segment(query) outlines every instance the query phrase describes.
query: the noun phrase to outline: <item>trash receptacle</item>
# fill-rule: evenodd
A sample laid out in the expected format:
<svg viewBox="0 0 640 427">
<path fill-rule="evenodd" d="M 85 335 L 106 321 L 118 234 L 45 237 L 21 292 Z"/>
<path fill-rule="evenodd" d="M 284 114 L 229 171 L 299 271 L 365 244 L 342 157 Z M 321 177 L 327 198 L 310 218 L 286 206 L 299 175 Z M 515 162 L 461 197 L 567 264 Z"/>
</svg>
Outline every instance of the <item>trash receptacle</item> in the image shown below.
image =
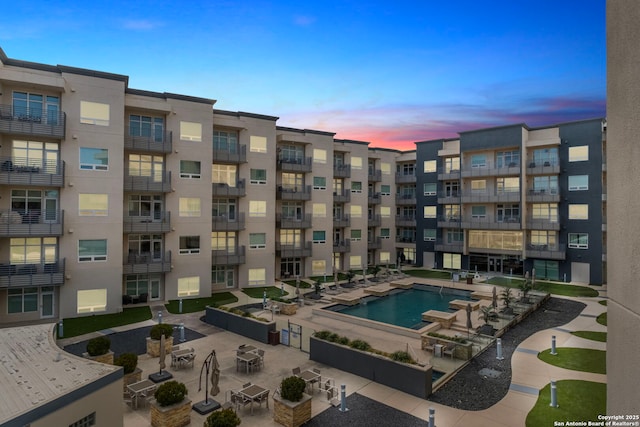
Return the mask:
<svg viewBox="0 0 640 427">
<path fill-rule="evenodd" d="M 438 357 L 438 358 L 442 357 L 443 351 L 443 345 L 439 344 L 435 344 L 437 345 L 434 345 L 434 357 Z"/>
<path fill-rule="evenodd" d="M 272 345 L 278 345 L 280 342 L 280 336 L 279 331 L 275 330 L 277 331 L 269 331 L 268 339 L 268 343 Z"/>
</svg>

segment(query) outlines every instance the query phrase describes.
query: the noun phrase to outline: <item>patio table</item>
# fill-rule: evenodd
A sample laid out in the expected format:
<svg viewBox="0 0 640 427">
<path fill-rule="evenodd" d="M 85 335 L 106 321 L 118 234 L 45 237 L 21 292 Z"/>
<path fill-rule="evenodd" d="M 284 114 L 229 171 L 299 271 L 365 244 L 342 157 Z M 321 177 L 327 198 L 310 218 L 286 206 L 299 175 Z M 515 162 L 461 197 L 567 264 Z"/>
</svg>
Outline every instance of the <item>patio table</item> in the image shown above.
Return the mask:
<svg viewBox="0 0 640 427">
<path fill-rule="evenodd" d="M 307 388 L 310 384 L 312 389 L 313 391 L 313 384 L 321 381 L 321 374 L 318 373 L 311 370 L 306 370 L 296 375 L 299 377 L 303 379 L 307 385 Z"/>
<path fill-rule="evenodd" d="M 145 380 L 144 380 L 127 385 L 127 388 L 132 398 L 134 409 L 137 409 L 138 403 L 138 399 L 142 396 L 147 396 L 149 392 L 156 388 L 156 384 L 146 378 Z"/>
<path fill-rule="evenodd" d="M 245 352 L 247 353 L 243 353 L 237 354 L 236 358 L 237 364 L 237 371 L 241 370 L 240 369 L 240 365 L 244 364 L 245 365 L 246 373 L 249 373 L 249 368 L 250 364 L 260 357 L 257 353 L 249 352 Z"/>
<path fill-rule="evenodd" d="M 255 384 L 253 384 L 239 391 L 240 394 L 251 401 L 251 407 L 250 405 L 251 414 L 253 414 L 253 405 L 256 399 L 260 398 L 263 394 L 268 392 L 269 390 Z"/>
</svg>

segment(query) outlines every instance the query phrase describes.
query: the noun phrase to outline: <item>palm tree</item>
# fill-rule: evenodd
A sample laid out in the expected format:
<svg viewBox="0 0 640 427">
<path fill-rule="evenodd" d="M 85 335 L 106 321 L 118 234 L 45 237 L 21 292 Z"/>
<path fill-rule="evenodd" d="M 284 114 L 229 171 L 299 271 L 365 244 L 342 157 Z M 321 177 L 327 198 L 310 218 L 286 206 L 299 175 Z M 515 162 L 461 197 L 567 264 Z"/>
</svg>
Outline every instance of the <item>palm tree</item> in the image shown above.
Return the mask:
<svg viewBox="0 0 640 427">
<path fill-rule="evenodd" d="M 512 288 L 505 288 L 501 291 L 500 296 L 500 300 L 504 302 L 505 308 L 509 308 L 511 303 L 514 302 L 515 298 L 512 292 Z"/>
<path fill-rule="evenodd" d="M 532 284 L 530 280 L 529 279 L 525 279 L 524 281 L 520 283 L 519 288 L 521 290 L 522 294 L 522 301 L 525 302 L 527 301 L 527 296 L 528 292 L 532 290 Z"/>
</svg>

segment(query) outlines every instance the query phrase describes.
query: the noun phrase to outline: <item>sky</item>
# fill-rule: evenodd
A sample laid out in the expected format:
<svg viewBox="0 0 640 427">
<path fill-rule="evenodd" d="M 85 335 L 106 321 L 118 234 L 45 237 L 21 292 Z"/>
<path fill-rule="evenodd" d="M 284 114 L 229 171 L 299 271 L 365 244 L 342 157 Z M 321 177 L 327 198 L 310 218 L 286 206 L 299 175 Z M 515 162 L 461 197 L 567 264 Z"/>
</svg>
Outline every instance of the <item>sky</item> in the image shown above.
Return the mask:
<svg viewBox="0 0 640 427">
<path fill-rule="evenodd" d="M 279 116 L 278 126 L 336 132 L 336 138 L 366 141 L 372 146 L 406 150 L 416 148 L 413 142 L 456 137 L 462 131 L 520 123 L 535 127 L 606 116 L 605 0 L 435 1 L 353 1 L 221 1 L 217 0 L 151 1 L 79 1 L 31 0 L 4 7 L 0 19 L 0 46 L 10 58 L 53 65 L 57 64 L 127 75 L 130 88 L 216 99 L 215 109 Z"/>
</svg>

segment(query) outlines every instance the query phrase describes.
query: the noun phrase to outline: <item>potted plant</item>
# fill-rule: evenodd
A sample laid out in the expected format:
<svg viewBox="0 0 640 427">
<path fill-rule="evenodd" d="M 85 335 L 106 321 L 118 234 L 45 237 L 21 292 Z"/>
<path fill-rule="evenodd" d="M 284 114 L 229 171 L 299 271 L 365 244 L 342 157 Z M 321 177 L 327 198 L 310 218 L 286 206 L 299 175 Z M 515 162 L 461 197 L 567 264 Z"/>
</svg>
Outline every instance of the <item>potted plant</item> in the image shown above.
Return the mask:
<svg viewBox="0 0 640 427">
<path fill-rule="evenodd" d="M 521 290 L 522 294 L 521 301 L 524 303 L 529 303 L 527 295 L 532 289 L 532 285 L 530 280 L 529 279 L 525 279 L 524 281 L 520 283 L 519 288 Z"/>
<path fill-rule="evenodd" d="M 124 353 L 114 359 L 114 365 L 118 366 L 122 366 L 124 371 L 124 389 L 126 389 L 128 385 L 141 380 L 141 369 L 137 368 L 138 359 L 138 355 L 134 353 Z"/>
<path fill-rule="evenodd" d="M 280 385 L 280 395 L 274 395 L 274 421 L 287 427 L 298 427 L 311 419 L 311 396 L 305 393 L 306 383 L 303 379 L 295 376 L 291 376 L 283 379 Z"/>
<path fill-rule="evenodd" d="M 233 409 L 234 408 L 226 408 L 212 413 L 207 417 L 204 423 L 204 427 L 235 427 L 241 424 L 241 420 Z"/>
<path fill-rule="evenodd" d="M 174 380 L 170 380 L 160 385 L 156 390 L 154 394 L 155 402 L 152 403 L 150 412 L 151 418 L 151 425 L 154 427 L 182 427 L 190 424 L 191 400 L 186 397 L 188 392 L 185 384 L 179 382 Z"/>
<path fill-rule="evenodd" d="M 503 301 L 505 308 L 501 311 L 506 314 L 510 314 L 513 313 L 513 309 L 510 306 L 512 302 L 514 302 L 515 298 L 512 292 L 512 288 L 506 288 L 501 291 L 500 296 L 500 300 Z"/>
<path fill-rule="evenodd" d="M 487 306 L 483 306 L 480 310 L 482 318 L 485 323 L 483 326 L 481 326 L 478 332 L 485 335 L 493 335 L 495 330 L 493 326 L 488 323 L 496 315 L 495 311 L 491 305 Z"/>
<path fill-rule="evenodd" d="M 160 323 L 155 325 L 150 329 L 149 336 L 146 343 L 147 345 L 147 354 L 152 357 L 159 357 L 160 353 L 160 339 L 163 334 L 165 337 L 165 349 L 170 349 L 173 345 L 173 326 L 169 324 Z"/>
<path fill-rule="evenodd" d="M 114 356 L 112 351 L 110 350 L 110 346 L 111 342 L 109 338 L 105 336 L 99 336 L 89 340 L 86 347 L 87 352 L 83 354 L 84 357 L 103 363 L 109 364 L 113 364 L 114 360 Z"/>
</svg>

